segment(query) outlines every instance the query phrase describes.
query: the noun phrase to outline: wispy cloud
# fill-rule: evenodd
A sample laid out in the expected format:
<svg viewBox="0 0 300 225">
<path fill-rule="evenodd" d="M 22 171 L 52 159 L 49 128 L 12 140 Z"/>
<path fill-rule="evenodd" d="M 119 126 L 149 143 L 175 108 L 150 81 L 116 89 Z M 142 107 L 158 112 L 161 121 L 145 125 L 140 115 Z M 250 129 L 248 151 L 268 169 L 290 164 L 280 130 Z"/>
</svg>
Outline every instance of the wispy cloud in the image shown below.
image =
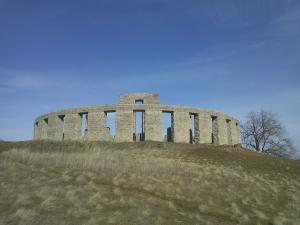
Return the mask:
<svg viewBox="0 0 300 225">
<path fill-rule="evenodd" d="M 178 67 L 186 66 L 190 67 L 191 66 L 203 65 L 212 64 L 223 61 L 227 59 L 238 55 L 250 50 L 253 50 L 258 49 L 263 47 L 267 44 L 265 40 L 260 40 L 258 41 L 247 41 L 236 43 L 226 43 L 228 44 L 214 46 L 200 53 L 196 56 L 192 58 L 186 59 L 185 61 L 172 65 L 168 65 L 168 67 L 172 67 L 174 66 Z"/>
<path fill-rule="evenodd" d="M 15 70 L 0 69 L 0 92 L 5 93 L 10 93 L 18 91 L 27 90 L 34 90 L 43 88 L 48 85 L 48 83 L 47 78 L 40 73 L 38 72 L 25 71 Z"/>
</svg>

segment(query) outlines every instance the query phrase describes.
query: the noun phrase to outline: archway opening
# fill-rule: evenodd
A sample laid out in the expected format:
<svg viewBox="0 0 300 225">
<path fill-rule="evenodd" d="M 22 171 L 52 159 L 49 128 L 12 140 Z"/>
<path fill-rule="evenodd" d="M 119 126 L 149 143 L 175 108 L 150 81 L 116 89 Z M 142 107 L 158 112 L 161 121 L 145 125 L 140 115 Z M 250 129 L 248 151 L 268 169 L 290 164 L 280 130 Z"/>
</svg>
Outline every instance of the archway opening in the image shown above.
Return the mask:
<svg viewBox="0 0 300 225">
<path fill-rule="evenodd" d="M 86 138 L 88 134 L 88 114 L 87 112 L 83 112 L 79 114 L 81 118 L 81 136 L 82 138 Z"/>
<path fill-rule="evenodd" d="M 59 126 L 59 130 L 61 137 L 60 135 L 61 140 L 64 140 L 64 136 L 65 122 L 65 115 L 60 115 L 58 116 L 60 124 Z"/>
<path fill-rule="evenodd" d="M 211 143 L 214 144 L 218 144 L 218 125 L 217 116 L 211 116 L 212 129 L 211 138 Z"/>
<path fill-rule="evenodd" d="M 191 128 L 189 129 L 189 133 L 190 141 L 189 139 L 190 144 L 199 143 L 199 125 L 198 114 L 196 113 L 190 113 L 191 124 Z"/>
<path fill-rule="evenodd" d="M 163 140 L 166 142 L 174 142 L 174 115 L 173 111 L 163 111 L 162 114 L 163 114 L 162 117 L 163 136 Z"/>
<path fill-rule="evenodd" d="M 144 129 L 145 121 L 144 117 L 145 113 L 143 110 L 136 110 L 138 111 L 134 111 L 135 125 L 135 132 L 133 134 L 133 141 L 138 142 L 145 141 L 145 133 Z"/>
<path fill-rule="evenodd" d="M 114 111 L 107 111 L 105 112 L 106 122 L 106 127 L 107 131 L 110 136 L 111 139 L 114 140 L 116 131 L 116 112 Z"/>
</svg>

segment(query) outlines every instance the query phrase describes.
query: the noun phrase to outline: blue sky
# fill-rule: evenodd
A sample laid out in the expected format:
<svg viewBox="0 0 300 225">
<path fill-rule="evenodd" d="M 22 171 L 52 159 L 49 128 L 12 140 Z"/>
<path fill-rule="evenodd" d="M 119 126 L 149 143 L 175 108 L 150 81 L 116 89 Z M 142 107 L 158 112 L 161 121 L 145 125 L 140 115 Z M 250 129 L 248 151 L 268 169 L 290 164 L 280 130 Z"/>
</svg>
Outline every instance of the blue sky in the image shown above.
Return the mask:
<svg viewBox="0 0 300 225">
<path fill-rule="evenodd" d="M 162 103 L 196 106 L 213 109 L 231 114 L 243 121 L 248 112 L 263 109 L 272 111 L 278 115 L 299 150 L 300 146 L 300 0 L 247 0 L 241 1 L 231 0 L 223 1 L 209 0 L 205 1 L 149 0 L 116 0 L 64 1 L 0 0 L 0 138 L 8 140 L 22 140 L 32 138 L 33 119 L 38 115 L 63 108 L 110 103 L 117 103 L 119 94 L 125 92 L 151 92 L 160 93 Z"/>
</svg>

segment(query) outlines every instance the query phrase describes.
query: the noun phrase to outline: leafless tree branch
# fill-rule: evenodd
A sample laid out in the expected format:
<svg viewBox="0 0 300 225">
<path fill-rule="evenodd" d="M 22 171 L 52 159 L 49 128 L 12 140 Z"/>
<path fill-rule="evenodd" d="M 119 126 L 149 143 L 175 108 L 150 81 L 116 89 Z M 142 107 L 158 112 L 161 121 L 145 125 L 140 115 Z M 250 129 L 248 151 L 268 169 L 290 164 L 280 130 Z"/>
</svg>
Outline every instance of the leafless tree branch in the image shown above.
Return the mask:
<svg viewBox="0 0 300 225">
<path fill-rule="evenodd" d="M 266 111 L 262 110 L 259 112 L 251 112 L 247 115 L 247 119 L 245 123 L 241 125 L 241 130 L 242 142 L 245 147 L 253 149 L 257 151 L 262 152 L 270 153 L 275 155 L 284 156 L 288 156 L 295 151 L 291 141 L 287 136 L 284 128 L 281 123 L 273 113 Z"/>
</svg>

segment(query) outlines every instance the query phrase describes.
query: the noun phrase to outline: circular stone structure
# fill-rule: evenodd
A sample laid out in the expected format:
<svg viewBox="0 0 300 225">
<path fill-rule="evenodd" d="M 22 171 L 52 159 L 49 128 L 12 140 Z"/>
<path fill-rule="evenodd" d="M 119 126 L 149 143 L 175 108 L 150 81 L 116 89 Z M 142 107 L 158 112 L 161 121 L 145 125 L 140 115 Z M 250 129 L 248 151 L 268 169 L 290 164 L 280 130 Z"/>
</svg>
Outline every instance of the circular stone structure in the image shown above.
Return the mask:
<svg viewBox="0 0 300 225">
<path fill-rule="evenodd" d="M 120 100 L 119 104 L 113 105 L 107 105 L 91 106 L 67 109 L 48 113 L 38 117 L 34 122 L 34 139 L 39 140 L 43 139 L 50 140 L 84 140 L 125 142 L 152 141 L 165 141 L 179 143 L 201 143 L 221 145 L 234 145 L 240 143 L 240 128 L 238 120 L 230 116 L 223 113 L 205 109 L 182 106 L 160 104 L 160 98 L 159 94 L 138 93 L 130 94 L 120 94 Z M 163 118 L 168 117 L 169 126 L 166 128 L 167 132 L 163 132 Z M 109 126 L 108 118 L 113 118 L 109 115 L 114 115 L 115 120 L 113 124 L 115 128 Z"/>
</svg>

